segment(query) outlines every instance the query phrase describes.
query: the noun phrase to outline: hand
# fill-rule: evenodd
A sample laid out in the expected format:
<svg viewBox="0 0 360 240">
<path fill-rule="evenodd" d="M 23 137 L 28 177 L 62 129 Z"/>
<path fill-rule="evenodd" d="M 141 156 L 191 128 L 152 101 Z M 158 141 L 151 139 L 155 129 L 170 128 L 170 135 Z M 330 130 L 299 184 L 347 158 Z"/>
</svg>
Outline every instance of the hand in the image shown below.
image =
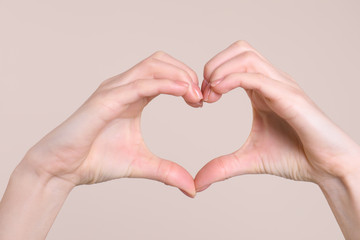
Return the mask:
<svg viewBox="0 0 360 240">
<path fill-rule="evenodd" d="M 198 173 L 195 179 L 196 191 L 202 191 L 215 182 L 239 175 L 246 174 L 271 174 L 295 180 L 310 181 L 320 184 L 332 178 L 342 178 L 360 172 L 360 164 L 359 159 L 360 153 L 358 145 L 352 140 L 323 114 L 290 76 L 276 69 L 262 56 L 243 40 L 235 43 L 217 55 L 206 64 L 204 71 L 204 80 L 202 86 L 204 101 L 211 103 L 219 100 L 222 94 L 226 93 L 237 87 L 243 88 L 251 100 L 253 111 L 253 122 L 250 134 L 244 145 L 234 153 L 216 158 L 204 166 Z"/>
<path fill-rule="evenodd" d="M 140 129 L 140 118 L 143 109 L 153 98 L 160 94 L 168 94 L 176 96 L 183 96 L 186 102 L 195 107 L 202 106 L 202 95 L 198 86 L 198 81 L 195 72 L 182 63 L 163 52 L 157 52 L 124 73 L 104 81 L 83 105 L 63 123 L 48 134 L 28 152 L 21 165 L 29 167 L 41 175 L 66 181 L 73 185 L 97 183 L 124 177 L 149 178 L 177 187 L 191 197 L 195 195 L 195 189 L 192 176 L 183 168 L 175 163 L 158 157 L 151 153 L 144 143 Z"/>
</svg>

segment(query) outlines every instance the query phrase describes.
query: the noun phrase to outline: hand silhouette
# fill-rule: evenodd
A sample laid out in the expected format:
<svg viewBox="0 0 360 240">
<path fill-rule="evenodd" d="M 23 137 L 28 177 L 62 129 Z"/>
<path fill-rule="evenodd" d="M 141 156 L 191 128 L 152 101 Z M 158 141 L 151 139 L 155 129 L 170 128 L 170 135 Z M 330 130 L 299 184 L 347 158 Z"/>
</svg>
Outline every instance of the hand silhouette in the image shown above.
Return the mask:
<svg viewBox="0 0 360 240">
<path fill-rule="evenodd" d="M 29 151 L 25 159 L 33 169 L 46 175 L 50 178 L 55 177 L 67 181 L 74 185 L 98 183 L 118 178 L 126 177 L 147 178 L 157 180 L 176 187 L 183 191 L 190 196 L 195 196 L 195 191 L 193 178 L 184 168 L 173 162 L 158 157 L 151 153 L 144 143 L 140 130 L 140 118 L 143 109 L 153 98 L 160 94 L 168 94 L 176 96 L 181 96 L 191 105 L 197 107 L 202 105 L 202 96 L 199 88 L 196 74 L 189 67 L 165 53 L 157 52 L 124 73 L 104 81 L 94 93 L 78 110 L 59 126 L 47 135 Z"/>
<path fill-rule="evenodd" d="M 325 116 L 320 110 L 309 98 L 291 77 L 275 68 L 271 64 L 246 42 L 238 41 L 217 55 L 205 65 L 202 89 L 204 100 L 210 103 L 217 101 L 224 94 L 239 86 L 244 89 L 251 100 L 253 111 L 253 122 L 250 134 L 244 145 L 234 153 L 216 158 L 208 163 L 199 171 L 195 179 L 196 191 L 202 191 L 215 182 L 239 175 L 246 174 L 271 174 L 295 180 L 310 181 L 318 183 L 334 178 L 347 176 L 359 171 L 358 161 L 354 161 L 359 155 L 359 149 L 356 143 Z"/>
</svg>

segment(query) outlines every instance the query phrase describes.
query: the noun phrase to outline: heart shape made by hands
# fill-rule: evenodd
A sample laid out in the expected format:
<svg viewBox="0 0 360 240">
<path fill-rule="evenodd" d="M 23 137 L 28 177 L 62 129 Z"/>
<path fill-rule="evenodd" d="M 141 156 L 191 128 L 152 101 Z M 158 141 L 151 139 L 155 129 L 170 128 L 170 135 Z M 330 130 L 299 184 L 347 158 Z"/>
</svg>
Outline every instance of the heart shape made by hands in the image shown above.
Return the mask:
<svg viewBox="0 0 360 240">
<path fill-rule="evenodd" d="M 309 163 L 306 151 L 324 148 L 314 136 L 320 127 L 314 126 L 304 112 L 323 120 L 323 116 L 291 77 L 275 68 L 245 41 L 238 41 L 214 57 L 204 66 L 204 81 L 199 89 L 196 73 L 184 64 L 164 53 L 156 53 L 122 74 L 104 81 L 78 112 L 70 117 L 59 130 L 43 139 L 47 146 L 50 141 L 56 146 L 61 145 L 58 158 L 62 160 L 60 166 L 65 164 L 67 168 L 66 175 L 69 181 L 79 184 L 94 183 L 125 177 L 146 178 L 160 181 L 166 184 L 174 186 L 193 196 L 215 182 L 243 174 L 266 173 L 298 180 L 311 180 L 313 165 Z M 181 166 L 168 160 L 157 157 L 145 145 L 140 129 L 141 114 L 145 106 L 159 94 L 182 96 L 189 105 L 196 107 L 201 106 L 202 102 L 213 103 L 218 101 L 220 97 L 236 88 L 241 88 L 245 90 L 251 103 L 253 114 L 251 131 L 245 143 L 236 151 L 216 158 L 207 163 L 197 174 L 195 179 Z M 62 166 L 54 172 L 49 165 L 51 175 L 64 175 Z M 320 159 L 315 164 L 323 167 L 322 158 L 312 154 L 313 159 Z M 221 128 L 221 124 L 208 128 L 209 132 L 215 128 Z M 236 101 L 228 108 L 238 109 Z M 306 146 L 300 139 L 307 139 Z M 39 167 L 45 166 L 43 162 L 39 163 Z M 209 137 L 208 132 L 204 136 Z M 42 149 L 39 154 L 43 155 Z M 93 116 L 97 117 L 95 122 Z"/>
<path fill-rule="evenodd" d="M 313 167 L 309 162 L 305 149 L 315 148 L 313 144 L 304 145 L 301 139 L 306 139 L 315 142 L 313 133 L 319 130 L 312 126 L 304 125 L 310 121 L 301 112 L 308 108 L 312 115 L 319 115 L 314 105 L 293 79 L 288 75 L 276 69 L 269 62 L 247 43 L 240 40 L 218 54 L 205 65 L 204 72 L 204 80 L 201 87 L 201 91 L 204 102 L 213 103 L 219 100 L 221 96 L 236 88 L 241 88 L 245 90 L 251 102 L 253 114 L 251 131 L 245 143 L 237 150 L 229 154 L 213 159 L 200 169 L 194 180 L 196 191 L 203 191 L 213 183 L 235 176 L 245 174 L 256 174 L 260 173 L 271 174 L 291 179 L 299 180 L 312 181 L 311 172 Z M 183 181 L 178 172 L 173 172 L 167 168 L 165 180 L 171 175 L 173 183 Z M 230 108 L 237 109 L 235 102 Z M 213 127 L 221 127 L 221 123 Z"/>
<path fill-rule="evenodd" d="M 154 99 L 144 110 L 142 117 L 142 134 L 145 142 L 148 147 L 154 154 L 178 163 L 188 170 L 192 168 L 192 176 L 196 169 L 210 160 L 215 156 L 225 153 L 229 153 L 237 149 L 246 139 L 251 128 L 251 106 L 246 95 L 239 91 L 234 91 L 222 97 L 220 101 L 212 104 L 207 104 L 202 108 L 195 108 L 189 107 L 177 98 L 164 95 Z"/>
</svg>

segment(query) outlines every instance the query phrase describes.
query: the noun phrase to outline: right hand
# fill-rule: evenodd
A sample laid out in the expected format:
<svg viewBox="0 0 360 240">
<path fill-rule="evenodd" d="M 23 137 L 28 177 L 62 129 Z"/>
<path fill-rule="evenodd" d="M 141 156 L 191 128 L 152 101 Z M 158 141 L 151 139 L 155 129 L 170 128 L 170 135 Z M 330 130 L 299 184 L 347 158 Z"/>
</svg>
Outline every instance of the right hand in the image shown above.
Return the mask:
<svg viewBox="0 0 360 240">
<path fill-rule="evenodd" d="M 168 94 L 176 96 L 182 96 L 188 104 L 197 107 L 202 105 L 202 95 L 198 85 L 198 81 L 195 72 L 181 62 L 162 52 L 157 52 L 127 71 L 103 82 L 84 104 L 65 121 L 39 141 L 35 146 L 31 148 L 17 168 L 26 171 L 30 170 L 43 177 L 48 181 L 54 179 L 67 183 L 71 186 L 82 184 L 92 184 L 125 177 L 146 178 L 157 180 L 169 185 L 175 186 L 190 196 L 195 196 L 195 190 L 193 178 L 184 168 L 173 162 L 158 157 L 151 153 L 144 143 L 140 129 L 140 118 L 143 109 L 153 98 L 160 94 Z"/>
<path fill-rule="evenodd" d="M 222 95 L 236 88 L 241 87 L 246 91 L 251 101 L 253 110 L 253 125 L 248 139 L 240 149 L 230 154 L 216 158 L 204 166 L 198 173 L 195 179 L 196 191 L 202 191 L 215 182 L 239 175 L 246 174 L 271 174 L 295 180 L 311 181 L 320 185 L 332 179 L 342 179 L 360 172 L 360 153 L 359 146 L 328 118 L 309 98 L 299 86 L 291 77 L 272 66 L 269 62 L 247 43 L 243 41 L 238 41 L 217 55 L 206 64 L 204 72 L 204 80 L 202 88 L 204 100 L 211 103 L 217 101 Z M 232 108 L 236 111 L 236 105 Z"/>
</svg>

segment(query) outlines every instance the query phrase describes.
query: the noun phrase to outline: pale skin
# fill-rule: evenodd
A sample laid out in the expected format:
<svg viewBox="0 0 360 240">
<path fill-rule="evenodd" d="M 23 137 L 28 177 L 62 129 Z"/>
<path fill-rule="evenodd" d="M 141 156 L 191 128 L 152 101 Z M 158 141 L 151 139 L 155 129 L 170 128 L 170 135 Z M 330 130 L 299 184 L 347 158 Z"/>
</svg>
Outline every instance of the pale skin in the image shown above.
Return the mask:
<svg viewBox="0 0 360 240">
<path fill-rule="evenodd" d="M 178 188 L 190 197 L 194 197 L 196 193 L 204 190 L 215 182 L 243 174 L 271 174 L 295 180 L 308 181 L 318 184 L 326 197 L 346 239 L 360 239 L 360 191 L 357 186 L 360 182 L 360 147 L 327 117 L 307 96 L 291 77 L 275 68 L 262 56 L 246 42 L 238 41 L 219 53 L 205 65 L 203 83 L 200 91 L 196 73 L 183 63 L 162 52 L 157 52 L 124 73 L 104 81 L 82 106 L 59 126 L 48 134 L 29 150 L 11 175 L 8 186 L 0 204 L 0 239 L 45 239 L 48 232 L 69 193 L 77 185 L 98 183 L 120 178 L 131 177 L 153 179 Z M 247 92 L 253 106 L 253 125 L 246 143 L 236 152 L 216 158 L 204 166 L 194 179 L 186 170 L 176 163 L 155 156 L 145 145 L 141 135 L 140 126 L 141 112 L 149 101 L 160 94 L 166 94 L 183 97 L 188 104 L 194 107 L 201 107 L 203 101 L 210 103 L 215 102 L 224 94 L 239 86 Z"/>
</svg>

